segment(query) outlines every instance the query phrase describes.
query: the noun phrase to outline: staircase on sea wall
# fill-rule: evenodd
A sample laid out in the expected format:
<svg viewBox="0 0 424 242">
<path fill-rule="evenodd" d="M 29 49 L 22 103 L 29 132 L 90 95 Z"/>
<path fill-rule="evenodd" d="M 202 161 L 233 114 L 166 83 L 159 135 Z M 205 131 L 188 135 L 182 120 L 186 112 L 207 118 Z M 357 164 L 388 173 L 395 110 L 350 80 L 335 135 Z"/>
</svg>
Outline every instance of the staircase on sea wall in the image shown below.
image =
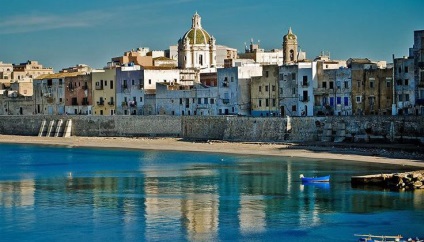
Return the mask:
<svg viewBox="0 0 424 242">
<path fill-rule="evenodd" d="M 51 120 L 47 126 L 47 120 L 43 120 L 40 128 L 38 136 L 41 137 L 71 137 L 72 121 L 71 119 L 65 121 L 62 119 L 58 119 L 60 120 Z"/>
</svg>

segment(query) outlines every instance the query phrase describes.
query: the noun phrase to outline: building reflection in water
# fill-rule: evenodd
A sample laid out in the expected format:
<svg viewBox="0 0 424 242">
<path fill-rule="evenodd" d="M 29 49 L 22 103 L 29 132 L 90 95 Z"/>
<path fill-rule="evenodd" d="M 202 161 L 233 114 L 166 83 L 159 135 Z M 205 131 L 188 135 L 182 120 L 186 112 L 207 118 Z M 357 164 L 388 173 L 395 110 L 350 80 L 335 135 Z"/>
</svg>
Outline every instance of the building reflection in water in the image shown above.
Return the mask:
<svg viewBox="0 0 424 242">
<path fill-rule="evenodd" d="M 317 170 L 314 163 L 307 163 L 301 167 L 295 162 L 249 162 L 241 158 L 230 163 L 210 164 L 174 164 L 167 166 L 156 162 L 157 152 L 141 158 L 136 166 L 123 171 L 93 172 L 82 175 L 77 173 L 64 173 L 63 177 L 57 177 L 35 180 L 8 181 L 0 182 L 0 206 L 4 208 L 23 207 L 34 208 L 38 203 L 46 207 L 61 208 L 65 207 L 90 208 L 92 230 L 105 228 L 105 216 L 112 214 L 119 219 L 124 240 L 140 239 L 145 240 L 154 240 L 165 232 L 171 235 L 175 233 L 191 241 L 214 241 L 222 239 L 220 234 L 228 228 L 234 228 L 230 233 L 238 233 L 246 237 L 253 233 L 262 233 L 270 227 L 292 226 L 305 228 L 322 225 L 325 213 L 367 213 L 382 210 L 402 209 L 402 206 L 412 204 L 415 209 L 424 209 L 424 192 L 419 190 L 412 192 L 396 192 L 376 190 L 372 188 L 352 189 L 349 183 L 338 183 L 308 184 L 302 184 L 298 177 L 301 172 Z M 17 221 L 11 209 L 2 215 L 4 221 L 11 222 Z M 36 216 L 30 212 L 24 218 L 26 223 L 36 223 Z M 147 168 L 145 162 L 155 163 Z"/>
</svg>

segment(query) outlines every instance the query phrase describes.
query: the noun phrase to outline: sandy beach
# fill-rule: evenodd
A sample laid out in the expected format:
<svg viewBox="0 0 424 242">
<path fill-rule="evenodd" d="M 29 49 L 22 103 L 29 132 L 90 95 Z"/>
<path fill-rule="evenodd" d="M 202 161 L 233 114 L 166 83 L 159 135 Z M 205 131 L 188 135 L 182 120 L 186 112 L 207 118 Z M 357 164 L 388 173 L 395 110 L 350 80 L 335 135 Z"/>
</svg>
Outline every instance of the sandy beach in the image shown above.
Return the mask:
<svg viewBox="0 0 424 242">
<path fill-rule="evenodd" d="M 421 155 L 414 155 L 414 153 L 410 153 L 404 157 L 393 158 L 388 155 L 376 155 L 376 150 L 362 149 L 343 148 L 331 146 L 327 147 L 314 145 L 315 146 L 299 146 L 295 144 L 265 143 L 228 142 L 218 141 L 196 142 L 188 141 L 184 141 L 178 138 L 133 138 L 111 137 L 74 137 L 68 138 L 48 137 L 20 136 L 0 135 L 0 143 L 38 144 L 39 145 L 52 145 L 72 147 L 88 147 L 111 148 L 124 148 L 129 149 L 152 150 L 187 151 L 202 152 L 221 153 L 251 155 L 277 156 L 286 157 L 300 157 L 318 159 L 336 159 L 355 162 L 366 162 L 390 164 L 417 167 L 424 167 L 424 161 Z M 381 147 L 380 151 L 385 150 Z"/>
</svg>

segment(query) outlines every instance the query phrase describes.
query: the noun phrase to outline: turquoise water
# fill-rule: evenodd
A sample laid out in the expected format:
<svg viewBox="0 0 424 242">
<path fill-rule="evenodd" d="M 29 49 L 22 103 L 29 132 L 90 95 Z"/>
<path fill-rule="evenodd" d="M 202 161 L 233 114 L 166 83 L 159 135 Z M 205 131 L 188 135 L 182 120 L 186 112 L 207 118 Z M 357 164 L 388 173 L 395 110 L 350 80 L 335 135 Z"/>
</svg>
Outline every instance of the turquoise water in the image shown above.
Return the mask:
<svg viewBox="0 0 424 242">
<path fill-rule="evenodd" d="M 356 241 L 354 233 L 368 233 L 382 235 L 424 236 L 424 192 L 395 192 L 372 188 L 351 188 L 350 176 L 405 170 L 406 168 L 386 165 L 291 158 L 247 156 L 183 152 L 146 151 L 55 147 L 51 146 L 7 145 L 1 144 L 0 152 L 0 241 L 230 241 Z M 332 179 L 329 184 L 313 185 L 302 185 L 299 179 L 300 173 L 308 176 L 331 175 Z"/>
</svg>

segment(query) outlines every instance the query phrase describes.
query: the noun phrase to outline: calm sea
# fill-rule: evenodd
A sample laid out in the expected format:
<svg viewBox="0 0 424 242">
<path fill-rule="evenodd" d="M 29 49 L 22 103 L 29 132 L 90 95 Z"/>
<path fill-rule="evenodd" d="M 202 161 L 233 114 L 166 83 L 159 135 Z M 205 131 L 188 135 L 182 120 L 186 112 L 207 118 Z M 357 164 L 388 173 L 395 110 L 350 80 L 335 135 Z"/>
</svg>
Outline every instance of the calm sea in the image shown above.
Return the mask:
<svg viewBox="0 0 424 242">
<path fill-rule="evenodd" d="M 70 148 L 62 147 L 0 144 L 0 241 L 229 241 L 356 241 L 355 233 L 367 233 L 385 235 L 424 236 L 424 192 L 395 192 L 373 188 L 351 188 L 350 176 L 407 170 L 405 167 L 329 160 L 232 155 L 182 152 L 142 151 L 111 149 Z M 307 176 L 332 175 L 330 184 L 302 185 L 298 178 L 301 173 Z"/>
</svg>

